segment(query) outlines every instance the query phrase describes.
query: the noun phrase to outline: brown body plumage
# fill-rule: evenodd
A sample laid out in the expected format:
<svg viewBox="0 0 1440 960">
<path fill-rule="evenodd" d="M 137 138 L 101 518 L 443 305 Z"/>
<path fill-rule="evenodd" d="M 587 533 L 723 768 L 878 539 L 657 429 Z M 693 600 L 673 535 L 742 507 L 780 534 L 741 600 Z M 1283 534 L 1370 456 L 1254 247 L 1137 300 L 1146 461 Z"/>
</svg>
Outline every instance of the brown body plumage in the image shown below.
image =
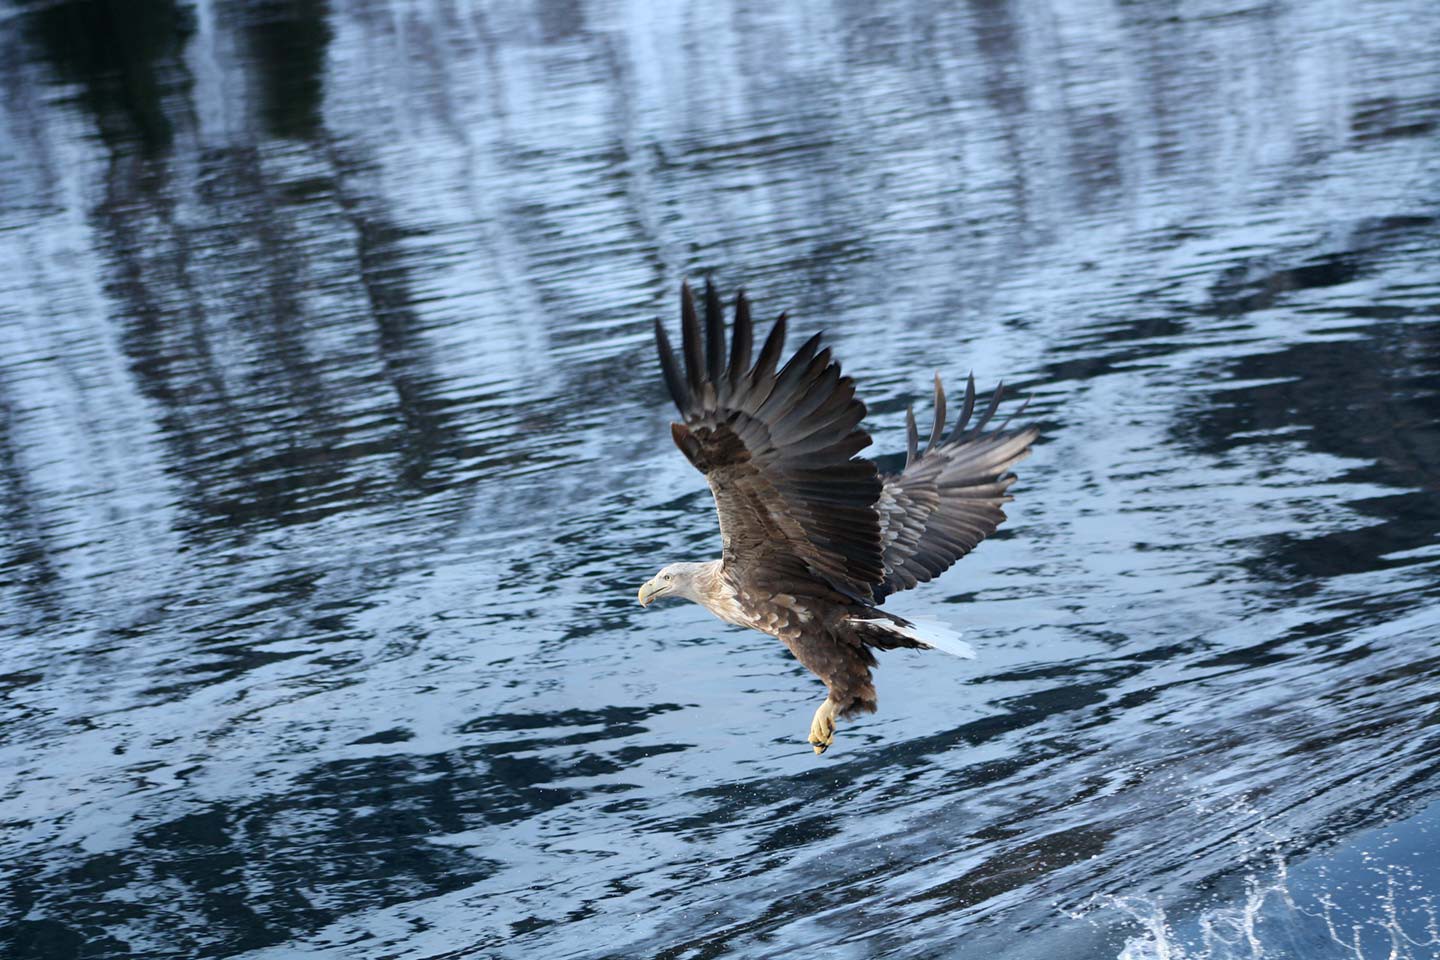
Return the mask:
<svg viewBox="0 0 1440 960">
<path fill-rule="evenodd" d="M 668 565 L 640 589 L 641 603 L 672 593 L 698 602 L 723 620 L 776 636 L 830 691 L 812 723 L 810 740 L 818 754 L 830 746 L 835 719 L 876 709 L 873 649 L 940 646 L 902 619 L 877 608 L 887 595 L 936 577 L 1001 524 L 1013 465 L 1028 454 L 1036 429 L 983 431 L 1002 399 L 999 387 L 972 427 L 976 395 L 972 376 L 955 431 L 944 439 L 945 397 L 938 374 L 935 381 L 935 424 L 922 452 L 913 414 L 908 415 L 908 457 L 903 472 L 883 477 L 873 462 L 855 455 L 871 441 L 860 425 L 866 409 L 817 333 L 780 367 L 786 321 L 782 313 L 752 364 L 753 330 L 745 294 L 737 295 L 733 335 L 727 356 L 723 305 L 708 282 L 703 330 L 689 286 L 682 286 L 682 367 L 677 363 L 662 325 L 657 321 L 656 336 L 665 382 L 684 420 L 671 426 L 676 445 L 708 479 L 719 515 L 724 552 L 718 561 Z"/>
</svg>

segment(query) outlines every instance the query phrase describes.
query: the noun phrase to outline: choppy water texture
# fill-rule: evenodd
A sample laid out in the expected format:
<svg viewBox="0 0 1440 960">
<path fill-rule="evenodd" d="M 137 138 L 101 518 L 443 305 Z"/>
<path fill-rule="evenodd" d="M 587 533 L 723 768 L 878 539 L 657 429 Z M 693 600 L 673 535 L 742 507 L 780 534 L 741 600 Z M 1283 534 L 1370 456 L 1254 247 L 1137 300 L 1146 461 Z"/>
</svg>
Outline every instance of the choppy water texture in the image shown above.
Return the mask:
<svg viewBox="0 0 1440 960">
<path fill-rule="evenodd" d="M 1432 2 L 710 3 L 72 0 L 7 6 L 0 16 L 0 623 L 0 952 L 8 957 L 659 958 L 1359 958 L 1440 956 L 1440 577 L 1440 14 Z M 847 726 L 824 759 L 803 742 L 821 688 L 770 638 L 721 626 L 696 607 L 638 608 L 634 588 L 662 563 L 718 551 L 708 492 L 672 446 L 648 326 L 672 315 L 678 280 L 710 272 L 807 333 L 824 326 L 863 389 L 880 452 L 901 448 L 905 404 L 924 400 L 932 370 L 1016 385 L 1045 429 L 1002 536 L 892 609 L 951 621 L 981 653 L 973 662 L 898 652 L 878 672 L 881 714 Z"/>
</svg>

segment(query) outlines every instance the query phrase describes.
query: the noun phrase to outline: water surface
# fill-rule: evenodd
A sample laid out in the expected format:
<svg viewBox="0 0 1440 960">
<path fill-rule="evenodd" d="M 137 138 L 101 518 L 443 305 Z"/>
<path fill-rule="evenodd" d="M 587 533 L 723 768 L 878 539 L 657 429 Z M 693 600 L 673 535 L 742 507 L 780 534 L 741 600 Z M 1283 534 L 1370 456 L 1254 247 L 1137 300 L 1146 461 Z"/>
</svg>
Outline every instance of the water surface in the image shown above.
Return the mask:
<svg viewBox="0 0 1440 960">
<path fill-rule="evenodd" d="M 1203 2 L 811 4 L 306 0 L 11 3 L 0 16 L 0 771 L 0 943 L 13 958 L 763 958 L 1439 957 L 1440 498 L 1440 16 L 1423 0 L 1347 4 Z M 940 581 L 895 598 L 893 610 L 950 620 L 981 653 L 971 662 L 899 651 L 877 673 L 881 714 L 846 726 L 821 760 L 804 741 L 821 688 L 773 639 L 723 626 L 694 606 L 637 607 L 634 589 L 663 562 L 717 553 L 709 492 L 672 446 L 649 325 L 673 317 L 678 281 L 705 275 L 747 286 L 762 316 L 789 309 L 797 335 L 825 328 L 868 402 L 878 453 L 902 449 L 906 404 L 925 406 L 931 372 L 1011 383 L 1043 430 L 1003 532 Z"/>
</svg>

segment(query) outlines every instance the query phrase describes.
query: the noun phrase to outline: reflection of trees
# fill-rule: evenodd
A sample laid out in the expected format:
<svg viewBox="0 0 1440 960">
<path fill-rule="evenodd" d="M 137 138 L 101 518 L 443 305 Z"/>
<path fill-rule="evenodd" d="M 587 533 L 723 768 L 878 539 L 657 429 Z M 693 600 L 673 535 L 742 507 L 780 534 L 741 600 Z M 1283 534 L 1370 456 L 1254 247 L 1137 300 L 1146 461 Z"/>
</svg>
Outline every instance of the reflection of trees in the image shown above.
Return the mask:
<svg viewBox="0 0 1440 960">
<path fill-rule="evenodd" d="M 253 3 L 237 4 L 229 11 L 242 23 L 258 82 L 259 113 L 269 134 L 280 138 L 309 139 L 321 132 L 325 55 L 332 36 L 327 22 L 328 0 L 261 0 Z"/>
<path fill-rule="evenodd" d="M 1440 399 L 1432 389 L 1440 375 L 1440 327 L 1424 320 L 1421 311 L 1396 304 L 1356 304 L 1344 310 L 1355 321 L 1349 337 L 1298 343 L 1280 350 L 1241 357 L 1228 365 L 1227 377 L 1253 385 L 1224 393 L 1224 402 L 1207 403 L 1177 418 L 1175 433 L 1188 446 L 1219 457 L 1243 445 L 1272 442 L 1278 434 L 1313 451 L 1366 463 L 1341 479 L 1394 488 L 1395 494 L 1348 504 L 1356 513 L 1379 522 L 1319 535 L 1301 531 L 1268 537 L 1262 553 L 1247 563 L 1259 577 L 1287 582 L 1291 589 L 1308 593 L 1339 574 L 1381 569 L 1413 560 L 1386 561 L 1385 556 L 1428 546 L 1440 533 L 1440 502 L 1435 499 L 1435 477 L 1440 475 Z M 1240 263 L 1224 272 L 1212 289 L 1214 315 L 1227 318 L 1287 305 L 1296 292 L 1347 284 L 1390 263 L 1422 259 L 1427 219 L 1394 218 L 1362 224 L 1343 251 L 1283 265 L 1271 259 Z M 1425 602 L 1423 594 L 1407 593 L 1390 598 L 1398 608 Z"/>
<path fill-rule="evenodd" d="M 123 5 L 96 0 L 76 0 L 40 10 L 25 21 L 33 53 L 51 64 L 58 76 L 77 85 L 114 161 L 139 151 L 143 158 L 111 163 L 105 175 L 106 197 L 92 212 L 109 260 L 108 288 L 122 306 L 123 343 L 142 391 L 159 405 L 173 471 L 183 479 L 191 515 L 229 527 L 313 519 L 329 512 L 388 499 L 400 488 L 425 487 L 432 464 L 455 454 L 428 365 L 400 248 L 405 232 L 391 225 L 376 196 L 354 194 L 346 179 L 359 168 L 325 142 L 320 113 L 329 30 L 323 0 L 222 5 L 223 24 L 206 26 L 239 38 L 200 37 L 204 50 L 240 49 L 261 130 L 243 119 L 222 132 L 225 143 L 203 143 L 189 95 L 197 88 L 185 62 L 186 44 L 197 38 L 195 17 L 171 3 Z M 270 137 L 311 142 L 287 147 Z"/>
<path fill-rule="evenodd" d="M 122 150 L 137 144 L 148 155 L 171 147 L 177 104 L 182 101 L 189 81 L 179 63 L 182 51 L 195 30 L 192 10 L 171 0 L 147 0 L 141 4 L 120 0 L 68 0 L 41 8 L 24 18 L 25 35 L 37 52 L 49 62 L 63 81 L 80 86 L 83 102 L 92 114 L 101 136 L 113 149 Z"/>
<path fill-rule="evenodd" d="M 0 569 L 5 571 L 4 579 L 34 612 L 46 617 L 55 614 L 58 600 L 53 588 L 59 576 L 50 550 L 43 517 L 32 489 L 32 481 L 17 455 L 17 447 L 12 428 L 14 413 L 8 397 L 8 385 L 0 378 L 0 510 L 5 518 L 3 532 L 0 536 Z M 7 615 L 0 615 L 0 623 L 13 631 L 20 626 Z"/>
</svg>

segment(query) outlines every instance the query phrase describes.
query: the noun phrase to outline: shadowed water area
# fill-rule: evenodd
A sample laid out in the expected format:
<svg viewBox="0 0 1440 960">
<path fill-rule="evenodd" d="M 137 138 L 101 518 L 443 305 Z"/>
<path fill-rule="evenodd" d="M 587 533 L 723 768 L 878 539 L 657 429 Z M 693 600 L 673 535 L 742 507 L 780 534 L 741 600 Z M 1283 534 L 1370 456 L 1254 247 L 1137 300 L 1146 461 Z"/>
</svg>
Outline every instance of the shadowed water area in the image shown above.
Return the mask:
<svg viewBox="0 0 1440 960">
<path fill-rule="evenodd" d="M 71 0 L 0 8 L 0 955 L 13 958 L 925 958 L 1426 958 L 1440 953 L 1440 38 L 1431 0 L 1362 3 L 1104 2 L 730 3 Z M 868 404 L 876 454 L 902 450 L 907 403 L 927 428 L 932 371 L 1012 384 L 1043 431 L 1003 530 L 939 581 L 894 598 L 889 610 L 947 620 L 979 651 L 974 662 L 903 650 L 881 657 L 878 715 L 843 725 L 831 753 L 816 759 L 804 739 L 822 688 L 773 639 L 720 624 L 695 605 L 636 606 L 635 589 L 664 562 L 718 555 L 710 493 L 673 446 L 649 327 L 674 320 L 679 279 L 747 286 L 762 318 L 790 310 L 793 342 L 823 327 Z"/>
</svg>

